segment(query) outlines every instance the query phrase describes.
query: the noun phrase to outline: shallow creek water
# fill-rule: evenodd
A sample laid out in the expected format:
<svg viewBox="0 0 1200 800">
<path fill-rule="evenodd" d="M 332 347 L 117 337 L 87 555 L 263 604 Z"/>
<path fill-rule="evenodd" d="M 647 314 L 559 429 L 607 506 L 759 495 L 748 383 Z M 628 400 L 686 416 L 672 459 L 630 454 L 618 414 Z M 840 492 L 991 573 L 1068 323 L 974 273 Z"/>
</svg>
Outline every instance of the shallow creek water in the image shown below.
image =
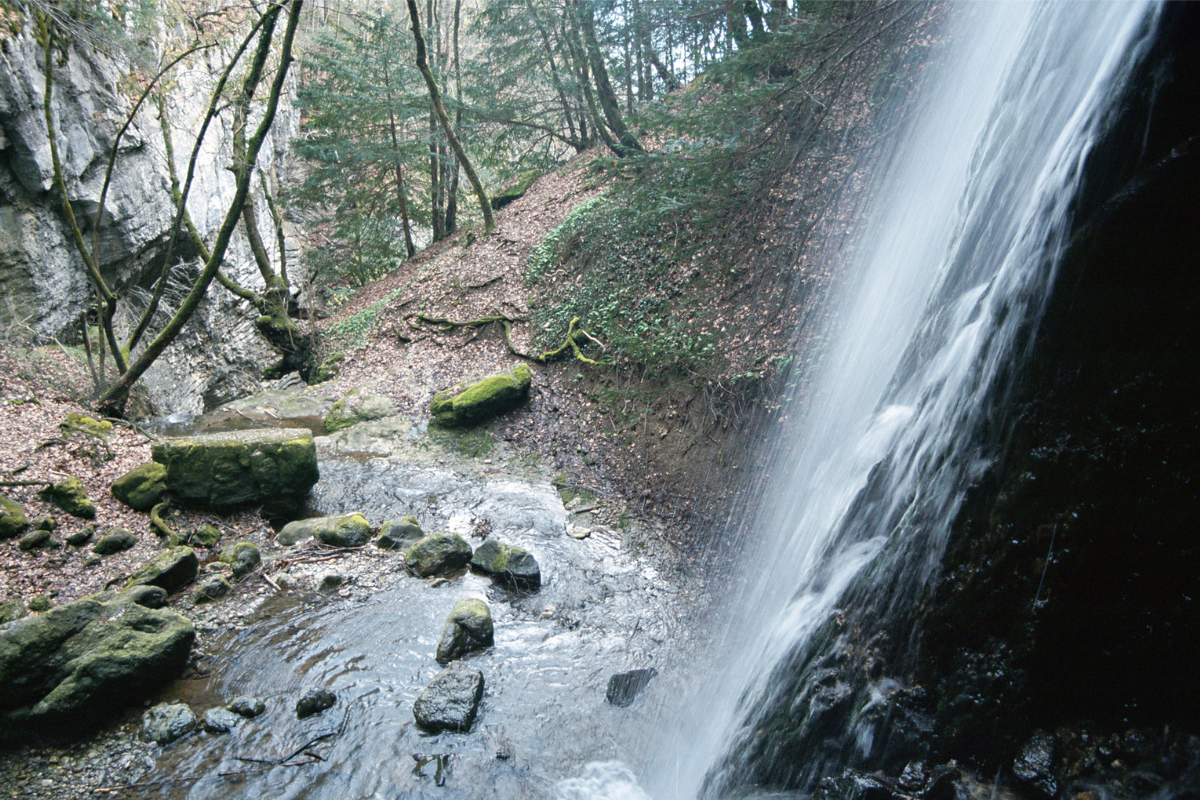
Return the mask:
<svg viewBox="0 0 1200 800">
<path fill-rule="evenodd" d="M 469 571 L 438 586 L 404 573 L 398 553 L 380 591 L 343 596 L 285 592 L 262 603 L 245 628 L 223 634 L 206 647 L 211 659 L 208 676 L 177 687 L 198 714 L 244 693 L 266 699 L 266 714 L 244 722 L 230 735 L 195 734 L 163 750 L 150 780 L 181 779 L 145 795 L 172 798 L 392 798 L 396 797 L 537 798 L 554 796 L 554 784 L 589 762 L 617 759 L 637 764 L 636 731 L 657 714 L 679 676 L 689 626 L 681 620 L 687 592 L 621 545 L 624 533 L 597 527 L 586 540 L 567 535 L 573 517 L 548 479 L 502 448 L 483 457 L 462 455 L 422 428 L 395 417 L 317 440 L 321 477 L 310 500 L 313 512 L 331 515 L 361 510 L 373 524 L 414 513 L 426 531 L 453 530 L 478 547 L 478 529 L 490 527 L 490 536 L 529 549 L 541 565 L 543 586 L 533 593 L 512 593 Z M 413 701 L 441 668 L 433 657 L 447 616 L 455 601 L 465 596 L 486 600 L 495 621 L 495 647 L 466 659 L 485 676 L 485 691 L 478 718 L 468 733 L 425 734 L 414 725 Z M 606 683 L 613 673 L 653 666 L 661 673 L 629 709 L 606 703 Z M 298 721 L 293 704 L 304 689 L 330 688 L 339 698 L 333 709 Z M 327 734 L 305 749 L 324 760 L 296 757 L 301 766 L 274 766 L 244 759 L 276 760 Z"/>
</svg>

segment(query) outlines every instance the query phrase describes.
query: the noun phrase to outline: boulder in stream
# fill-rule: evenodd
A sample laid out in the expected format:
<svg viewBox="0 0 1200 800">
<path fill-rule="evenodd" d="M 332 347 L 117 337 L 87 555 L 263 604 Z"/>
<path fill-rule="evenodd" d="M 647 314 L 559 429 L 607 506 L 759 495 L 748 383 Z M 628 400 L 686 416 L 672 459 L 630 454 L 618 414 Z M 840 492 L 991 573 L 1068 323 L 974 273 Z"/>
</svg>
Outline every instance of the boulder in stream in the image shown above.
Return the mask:
<svg viewBox="0 0 1200 800">
<path fill-rule="evenodd" d="M 473 554 L 470 563 L 472 569 L 492 577 L 495 582 L 526 590 L 537 589 L 540 585 L 540 568 L 535 558 L 524 549 L 514 545 L 505 544 L 494 539 L 487 539 Z"/>
<path fill-rule="evenodd" d="M 406 550 L 426 535 L 414 515 L 407 515 L 398 519 L 385 521 L 380 528 L 379 535 L 375 541 L 376 546 L 382 549 L 396 550 L 401 549 Z"/>
<path fill-rule="evenodd" d="M 461 383 L 436 393 L 430 404 L 430 412 L 436 422 L 447 427 L 476 424 L 509 410 L 522 402 L 528 395 L 532 379 L 532 373 L 528 365 L 521 365 L 508 372 L 495 374 L 471 383 Z"/>
<path fill-rule="evenodd" d="M 0 709 L 7 733 L 29 728 L 62 737 L 74 736 L 127 703 L 146 694 L 162 683 L 178 676 L 186 664 L 196 634 L 190 621 L 168 609 L 150 609 L 131 601 L 127 594 L 112 598 L 84 598 L 14 622 L 0 631 Z"/>
<path fill-rule="evenodd" d="M 321 688 L 307 690 L 297 701 L 295 708 L 297 718 L 302 719 L 321 712 L 333 706 L 336 702 L 336 696 L 331 690 Z"/>
<path fill-rule="evenodd" d="M 406 551 L 405 558 L 406 567 L 420 577 L 428 577 L 453 573 L 467 566 L 472 557 L 472 548 L 460 535 L 448 532 L 440 532 L 421 538 Z"/>
<path fill-rule="evenodd" d="M 484 679 L 481 672 L 457 662 L 435 677 L 414 703 L 414 717 L 419 727 L 431 733 L 445 730 L 466 732 L 474 722 L 483 693 Z"/>
<path fill-rule="evenodd" d="M 160 502 L 166 491 L 165 479 L 166 471 L 164 466 L 156 462 L 150 462 L 134 468 L 123 475 L 112 484 L 111 491 L 114 497 L 126 505 L 138 511 L 147 511 Z"/>
<path fill-rule="evenodd" d="M 155 444 L 152 450 L 154 460 L 166 468 L 165 485 L 171 493 L 182 501 L 215 508 L 227 508 L 259 502 L 272 511 L 295 511 L 319 478 L 314 441 L 310 431 L 301 429 L 256 429 L 169 439 Z"/>
<path fill-rule="evenodd" d="M 473 651 L 492 646 L 494 642 L 494 632 L 493 621 L 487 604 L 480 600 L 472 598 L 464 598 L 456 602 L 448 618 L 436 655 L 437 663 L 445 665 Z"/>
</svg>

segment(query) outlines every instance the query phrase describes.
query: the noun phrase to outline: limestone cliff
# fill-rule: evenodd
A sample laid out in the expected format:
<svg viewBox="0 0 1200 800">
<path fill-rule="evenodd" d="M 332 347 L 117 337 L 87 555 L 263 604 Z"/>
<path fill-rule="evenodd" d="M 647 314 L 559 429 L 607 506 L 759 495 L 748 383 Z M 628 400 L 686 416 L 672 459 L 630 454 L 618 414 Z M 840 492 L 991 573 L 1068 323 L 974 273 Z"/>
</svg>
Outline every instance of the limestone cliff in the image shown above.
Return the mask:
<svg viewBox="0 0 1200 800">
<path fill-rule="evenodd" d="M 0 326 L 9 333 L 76 343 L 81 337 L 81 314 L 94 302 L 94 294 L 64 221 L 56 190 L 42 104 L 45 82 L 42 50 L 28 23 L 17 36 L 5 31 L 0 39 Z M 207 298 L 180 336 L 142 380 L 161 413 L 194 412 L 258 388 L 260 371 L 274 360 L 273 350 L 253 326 L 253 309 L 214 283 Z M 98 238 L 97 258 L 105 278 L 128 297 L 130 288 L 150 289 L 156 279 L 173 210 L 160 112 L 146 102 L 122 138 Z M 90 240 L 108 158 L 116 134 L 133 105 L 127 91 L 129 66 L 85 46 L 68 45 L 64 63 L 56 65 L 52 101 L 64 174 L 72 205 L 86 238 Z M 203 236 L 214 232 L 234 191 L 233 176 L 224 168 L 229 161 L 229 119 L 219 118 L 201 153 L 188 207 Z M 215 55 L 209 60 L 198 59 L 174 76 L 167 112 L 181 175 L 222 60 Z M 271 175 L 284 166 L 298 120 L 290 104 L 282 104 L 259 165 Z M 240 230 L 226 260 L 226 272 L 249 287 L 263 285 Z M 197 265 L 184 263 L 175 271 L 181 284 L 197 272 Z M 125 303 L 117 320 L 141 310 Z"/>
</svg>

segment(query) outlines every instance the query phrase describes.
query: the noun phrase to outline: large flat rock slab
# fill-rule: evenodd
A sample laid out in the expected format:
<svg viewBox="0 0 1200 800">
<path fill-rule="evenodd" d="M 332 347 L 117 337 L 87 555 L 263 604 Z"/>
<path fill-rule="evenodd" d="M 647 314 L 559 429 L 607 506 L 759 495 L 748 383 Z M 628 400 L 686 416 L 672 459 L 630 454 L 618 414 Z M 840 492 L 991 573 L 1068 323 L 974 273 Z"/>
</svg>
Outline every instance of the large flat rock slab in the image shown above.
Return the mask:
<svg viewBox="0 0 1200 800">
<path fill-rule="evenodd" d="M 183 502 L 219 508 L 259 503 L 274 507 L 299 505 L 319 478 L 315 448 L 311 432 L 303 429 L 256 429 L 198 435 L 165 440 L 155 444 L 152 450 L 154 460 L 166 467 L 165 485 L 168 491 Z"/>
</svg>

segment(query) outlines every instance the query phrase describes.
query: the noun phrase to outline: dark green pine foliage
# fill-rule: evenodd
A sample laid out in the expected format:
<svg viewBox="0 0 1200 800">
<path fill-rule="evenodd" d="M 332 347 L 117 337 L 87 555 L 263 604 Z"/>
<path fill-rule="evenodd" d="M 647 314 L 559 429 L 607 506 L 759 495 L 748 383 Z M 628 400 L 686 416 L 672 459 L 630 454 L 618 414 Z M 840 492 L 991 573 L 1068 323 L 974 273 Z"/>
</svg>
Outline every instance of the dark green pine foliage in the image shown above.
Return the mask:
<svg viewBox="0 0 1200 800">
<path fill-rule="evenodd" d="M 304 63 L 305 79 L 300 93 L 305 135 L 295 143 L 296 151 L 311 166 L 302 184 L 289 194 L 289 204 L 310 220 L 310 230 L 316 234 L 316 245 L 307 254 L 310 270 L 327 277 L 345 277 L 360 285 L 391 271 L 428 240 L 431 227 L 430 207 L 422 200 L 429 196 L 429 100 L 422 78 L 415 68 L 406 18 L 385 10 L 374 16 L 364 13 L 322 33 Z"/>
</svg>

